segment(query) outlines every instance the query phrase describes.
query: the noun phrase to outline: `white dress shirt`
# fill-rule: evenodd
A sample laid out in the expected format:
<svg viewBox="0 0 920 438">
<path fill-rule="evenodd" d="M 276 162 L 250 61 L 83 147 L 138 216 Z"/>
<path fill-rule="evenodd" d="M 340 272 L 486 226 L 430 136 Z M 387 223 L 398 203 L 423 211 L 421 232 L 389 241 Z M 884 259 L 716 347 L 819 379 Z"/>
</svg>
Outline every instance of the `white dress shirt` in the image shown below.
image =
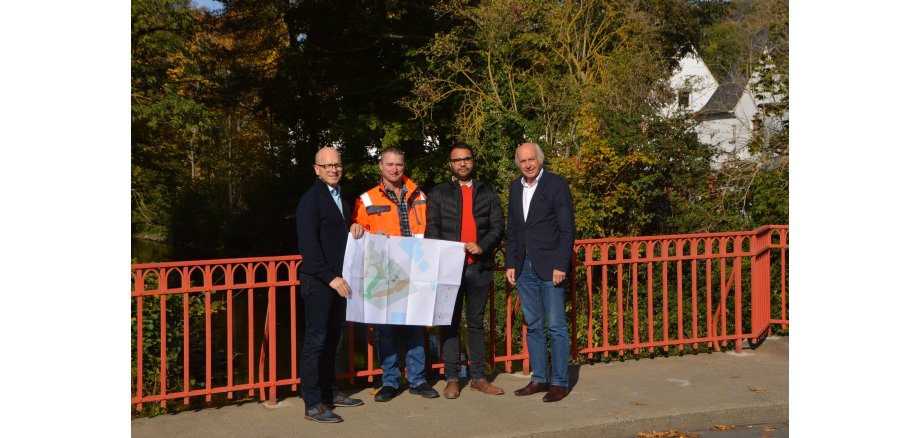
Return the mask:
<svg viewBox="0 0 920 438">
<path fill-rule="evenodd" d="M 526 222 L 528 215 L 531 200 L 538 184 L 543 174 L 543 169 L 541 168 L 540 172 L 536 178 L 531 186 L 528 186 L 523 176 L 521 179 L 523 187 L 522 199 L 523 203 L 523 214 L 525 222 Z"/>
</svg>

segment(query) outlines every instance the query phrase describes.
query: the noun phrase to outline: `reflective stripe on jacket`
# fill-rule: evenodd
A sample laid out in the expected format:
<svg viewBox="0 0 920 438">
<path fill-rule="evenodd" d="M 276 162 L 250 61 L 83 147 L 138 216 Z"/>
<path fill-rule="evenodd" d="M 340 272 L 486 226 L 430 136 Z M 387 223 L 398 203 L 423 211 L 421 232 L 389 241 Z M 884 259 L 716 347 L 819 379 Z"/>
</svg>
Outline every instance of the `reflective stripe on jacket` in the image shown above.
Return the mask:
<svg viewBox="0 0 920 438">
<path fill-rule="evenodd" d="M 353 216 L 354 223 L 360 224 L 368 232 L 375 234 L 382 231 L 391 236 L 401 236 L 398 207 L 385 191 L 385 186 L 382 181 L 379 185 L 364 193 L 356 201 Z M 409 177 L 403 176 L 404 191 L 408 212 L 409 225 L 413 237 L 424 237 L 426 222 L 426 196 Z"/>
</svg>

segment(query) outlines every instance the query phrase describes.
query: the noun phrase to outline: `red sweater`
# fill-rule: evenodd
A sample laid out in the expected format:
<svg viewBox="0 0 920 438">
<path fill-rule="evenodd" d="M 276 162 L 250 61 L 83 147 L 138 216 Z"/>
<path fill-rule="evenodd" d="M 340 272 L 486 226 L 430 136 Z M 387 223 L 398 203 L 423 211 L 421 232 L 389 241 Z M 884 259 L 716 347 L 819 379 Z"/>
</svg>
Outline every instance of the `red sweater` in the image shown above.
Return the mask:
<svg viewBox="0 0 920 438">
<path fill-rule="evenodd" d="M 472 187 L 461 185 L 462 204 L 461 227 L 461 236 L 460 241 L 466 243 L 476 243 L 477 239 L 477 230 L 473 212 Z M 466 263 L 468 264 L 474 261 L 472 254 L 467 254 Z"/>
</svg>

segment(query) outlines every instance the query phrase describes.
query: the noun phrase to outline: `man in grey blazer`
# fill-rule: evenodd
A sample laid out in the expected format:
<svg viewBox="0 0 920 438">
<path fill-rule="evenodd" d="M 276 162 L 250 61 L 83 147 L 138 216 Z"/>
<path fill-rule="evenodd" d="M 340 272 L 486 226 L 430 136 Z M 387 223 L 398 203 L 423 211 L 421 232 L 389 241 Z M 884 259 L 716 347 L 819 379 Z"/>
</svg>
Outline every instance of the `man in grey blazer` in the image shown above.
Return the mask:
<svg viewBox="0 0 920 438">
<path fill-rule="evenodd" d="M 561 177 L 543 169 L 544 155 L 537 143 L 526 142 L 518 146 L 515 153 L 515 162 L 523 176 L 510 182 L 505 251 L 506 278 L 510 284 L 517 286 L 527 331 L 526 339 L 533 373 L 528 385 L 515 391 L 515 395 L 524 396 L 547 391 L 543 398 L 544 403 L 562 400 L 568 393 L 568 361 L 570 344 L 564 304 L 565 282 L 570 273 L 575 231 L 573 201 L 567 181 Z M 548 335 L 552 357 L 551 368 L 546 347 Z"/>
</svg>

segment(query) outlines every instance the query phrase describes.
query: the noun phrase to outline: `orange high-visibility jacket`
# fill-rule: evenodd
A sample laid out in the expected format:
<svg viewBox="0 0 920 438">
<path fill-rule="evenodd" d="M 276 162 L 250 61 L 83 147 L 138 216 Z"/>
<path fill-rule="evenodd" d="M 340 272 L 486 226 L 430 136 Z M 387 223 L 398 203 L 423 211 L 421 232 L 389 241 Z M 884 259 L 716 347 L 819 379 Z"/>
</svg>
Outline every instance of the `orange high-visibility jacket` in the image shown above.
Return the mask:
<svg viewBox="0 0 920 438">
<path fill-rule="evenodd" d="M 385 186 L 383 182 L 364 193 L 357 199 L 353 214 L 353 222 L 359 224 L 368 232 L 375 234 L 382 231 L 391 236 L 401 236 L 398 207 L 385 192 Z M 424 238 L 426 223 L 426 197 L 413 181 L 403 175 L 403 182 L 405 189 L 404 194 L 408 208 L 408 216 L 410 229 L 414 237 Z"/>
</svg>

